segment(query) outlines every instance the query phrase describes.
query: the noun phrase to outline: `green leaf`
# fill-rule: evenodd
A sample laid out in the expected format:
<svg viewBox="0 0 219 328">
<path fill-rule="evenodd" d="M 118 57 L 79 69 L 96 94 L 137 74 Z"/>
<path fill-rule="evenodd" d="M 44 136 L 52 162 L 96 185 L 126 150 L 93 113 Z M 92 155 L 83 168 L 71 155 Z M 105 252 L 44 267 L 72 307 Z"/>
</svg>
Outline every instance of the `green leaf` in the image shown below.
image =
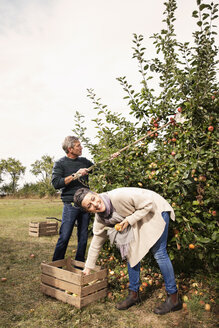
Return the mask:
<svg viewBox="0 0 219 328">
<path fill-rule="evenodd" d="M 196 239 L 198 242 L 206 244 L 211 242 L 211 239 L 209 238 L 196 236 Z"/>
</svg>

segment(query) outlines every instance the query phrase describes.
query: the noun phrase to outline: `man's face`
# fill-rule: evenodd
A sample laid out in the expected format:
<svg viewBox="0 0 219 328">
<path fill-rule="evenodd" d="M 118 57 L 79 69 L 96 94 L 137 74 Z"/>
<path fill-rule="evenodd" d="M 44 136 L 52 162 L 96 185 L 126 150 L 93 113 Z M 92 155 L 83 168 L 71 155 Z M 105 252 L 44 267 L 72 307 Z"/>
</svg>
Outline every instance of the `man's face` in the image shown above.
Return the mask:
<svg viewBox="0 0 219 328">
<path fill-rule="evenodd" d="M 76 141 L 78 142 L 75 142 L 73 147 L 69 148 L 68 147 L 70 157 L 75 158 L 79 156 L 81 156 L 82 152 L 82 147 L 80 141 Z"/>
<path fill-rule="evenodd" d="M 106 208 L 105 205 L 103 201 L 98 194 L 89 192 L 90 193 L 87 193 L 83 200 L 81 204 L 84 209 L 89 212 L 93 213 L 104 212 Z"/>
</svg>

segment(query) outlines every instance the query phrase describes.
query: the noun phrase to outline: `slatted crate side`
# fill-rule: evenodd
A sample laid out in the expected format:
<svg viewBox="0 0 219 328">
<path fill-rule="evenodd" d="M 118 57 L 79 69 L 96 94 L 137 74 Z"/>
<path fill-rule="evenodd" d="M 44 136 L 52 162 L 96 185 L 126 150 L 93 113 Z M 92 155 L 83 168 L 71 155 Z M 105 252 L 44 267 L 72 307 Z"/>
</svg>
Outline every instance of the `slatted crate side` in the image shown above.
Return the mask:
<svg viewBox="0 0 219 328">
<path fill-rule="evenodd" d="M 69 304 L 73 305 L 79 309 L 91 303 L 107 296 L 107 288 L 105 288 L 85 296 L 80 297 L 79 295 L 70 295 L 62 290 L 56 288 L 52 286 L 46 285 L 42 283 L 41 284 L 41 291 L 45 294 L 55 298 Z"/>
<path fill-rule="evenodd" d="M 60 290 L 47 285 L 41 284 L 41 291 L 45 294 L 57 299 L 65 303 L 67 303 L 74 306 L 79 309 L 81 308 L 81 302 L 79 297 L 70 295 Z"/>
<path fill-rule="evenodd" d="M 32 236 L 38 237 L 39 235 L 39 223 L 35 222 L 30 222 L 29 225 L 29 235 Z"/>
<path fill-rule="evenodd" d="M 72 282 L 64 281 L 58 278 L 57 278 L 43 274 L 41 276 L 41 282 L 45 285 L 49 285 L 49 286 L 57 288 L 65 292 L 67 291 L 73 293 L 71 294 L 76 294 L 80 296 L 81 296 L 82 292 L 81 287 L 80 285 L 73 284 Z"/>
</svg>

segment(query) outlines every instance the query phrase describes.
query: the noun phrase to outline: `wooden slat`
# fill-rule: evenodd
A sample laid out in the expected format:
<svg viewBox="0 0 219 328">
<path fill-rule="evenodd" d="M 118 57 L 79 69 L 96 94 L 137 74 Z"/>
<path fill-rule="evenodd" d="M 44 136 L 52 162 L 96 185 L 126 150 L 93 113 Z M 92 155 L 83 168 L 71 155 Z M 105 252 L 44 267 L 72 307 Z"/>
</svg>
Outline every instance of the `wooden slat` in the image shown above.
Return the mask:
<svg viewBox="0 0 219 328">
<path fill-rule="evenodd" d="M 39 227 L 39 222 L 30 222 L 29 225 L 31 227 Z"/>
<path fill-rule="evenodd" d="M 83 297 L 96 292 L 107 287 L 108 283 L 106 278 L 105 280 L 95 282 L 93 285 L 87 286 L 82 287 L 81 293 L 81 297 Z"/>
<path fill-rule="evenodd" d="M 43 227 L 48 227 L 46 228 L 53 227 L 58 227 L 58 223 L 55 223 L 51 222 L 53 223 L 44 222 L 40 222 L 39 226 L 40 224 L 40 228 Z"/>
<path fill-rule="evenodd" d="M 97 279 L 98 280 L 99 280 L 103 279 L 107 277 L 107 269 L 104 269 L 98 272 L 95 272 L 88 275 L 83 275 L 82 278 L 82 284 L 84 285 Z"/>
<path fill-rule="evenodd" d="M 85 264 L 85 263 L 80 261 L 74 260 L 72 258 L 71 263 L 72 265 L 77 266 L 83 268 L 84 268 Z"/>
<path fill-rule="evenodd" d="M 33 227 L 29 228 L 29 231 L 34 232 L 38 232 L 39 230 L 39 228 L 37 227 Z"/>
<path fill-rule="evenodd" d="M 50 296 L 56 298 L 56 299 L 69 304 L 73 305 L 78 308 L 80 309 L 80 298 L 77 296 L 73 296 L 66 293 L 62 291 L 47 285 L 41 284 L 41 291 L 45 294 Z"/>
<path fill-rule="evenodd" d="M 80 308 L 84 307 L 84 306 L 88 305 L 88 304 L 100 299 L 101 298 L 106 297 L 107 293 L 107 288 L 104 289 L 99 291 L 93 294 L 91 294 L 85 297 L 81 298 L 80 303 Z"/>
<path fill-rule="evenodd" d="M 57 267 L 61 267 L 66 266 L 66 259 L 60 259 L 62 260 L 58 260 L 48 263 L 46 263 L 47 265 Z"/>
<path fill-rule="evenodd" d="M 31 236 L 38 237 L 40 235 L 36 232 L 29 232 L 30 237 Z"/>
<path fill-rule="evenodd" d="M 80 296 L 81 296 L 81 287 L 78 285 L 71 283 L 55 278 L 54 277 L 42 274 L 41 276 L 41 280 L 44 284 L 61 289 L 65 291 L 70 291 L 68 292 L 74 293 Z"/>
<path fill-rule="evenodd" d="M 81 285 L 81 281 L 83 277 L 79 275 L 69 271 L 54 267 L 53 266 L 42 263 L 41 265 L 42 273 L 61 279 L 61 280 Z"/>
</svg>

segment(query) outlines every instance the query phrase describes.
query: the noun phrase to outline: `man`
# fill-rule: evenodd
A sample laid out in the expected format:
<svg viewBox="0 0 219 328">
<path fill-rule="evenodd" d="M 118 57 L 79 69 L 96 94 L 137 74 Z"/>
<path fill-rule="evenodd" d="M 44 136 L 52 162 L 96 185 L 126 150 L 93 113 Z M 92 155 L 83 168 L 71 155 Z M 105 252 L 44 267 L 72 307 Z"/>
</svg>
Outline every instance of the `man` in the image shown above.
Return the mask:
<svg viewBox="0 0 219 328">
<path fill-rule="evenodd" d="M 62 221 L 60 229 L 60 235 L 54 251 L 53 261 L 64 259 L 69 240 L 71 236 L 76 220 L 77 220 L 77 231 L 78 245 L 75 259 L 84 262 L 88 236 L 88 228 L 90 217 L 90 215 L 82 209 L 72 205 L 74 195 L 77 190 L 83 186 L 82 181 L 88 184 L 88 173 L 87 168 L 93 165 L 93 163 L 84 157 L 80 157 L 82 153 L 82 147 L 78 138 L 73 136 L 67 136 L 64 140 L 62 147 L 66 154 L 67 155 L 55 162 L 52 173 L 52 183 L 55 189 L 61 189 L 61 198 L 64 204 L 62 217 Z M 81 181 L 77 179 L 74 181 L 74 174 L 79 174 L 82 176 Z"/>
<path fill-rule="evenodd" d="M 175 220 L 174 211 L 167 201 L 161 196 L 155 192 L 150 190 L 139 188 L 127 188 L 120 188 L 100 194 L 95 193 L 88 189 L 82 188 L 77 191 L 74 196 L 74 203 L 83 208 L 88 212 L 95 213 L 95 217 L 93 229 L 93 237 L 89 248 L 88 255 L 85 265 L 84 274 L 89 274 L 94 267 L 100 251 L 108 236 L 110 241 L 115 243 L 120 250 L 121 256 L 127 258 L 129 278 L 129 292 L 127 298 L 115 306 L 119 310 L 124 310 L 139 302 L 140 272 L 140 260 L 151 250 L 159 266 L 164 279 L 167 296 L 166 301 L 154 309 L 155 314 L 164 314 L 172 311 L 176 311 L 182 309 L 182 303 L 178 294 L 173 267 L 166 250 L 168 231 L 169 219 Z"/>
</svg>

